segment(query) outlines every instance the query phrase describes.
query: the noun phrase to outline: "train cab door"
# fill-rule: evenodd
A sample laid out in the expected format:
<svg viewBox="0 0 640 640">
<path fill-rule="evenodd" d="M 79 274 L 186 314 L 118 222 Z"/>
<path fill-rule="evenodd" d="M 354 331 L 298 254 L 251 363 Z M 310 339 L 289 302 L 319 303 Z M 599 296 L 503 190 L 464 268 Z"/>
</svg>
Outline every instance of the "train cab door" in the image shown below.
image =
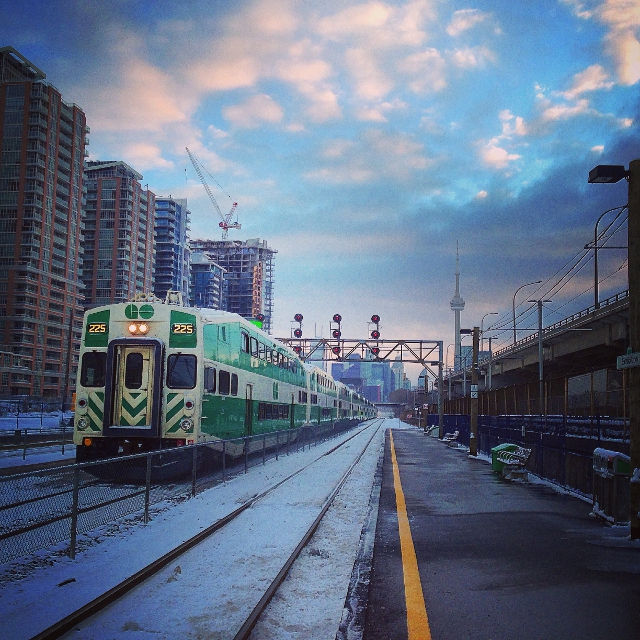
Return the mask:
<svg viewBox="0 0 640 640">
<path fill-rule="evenodd" d="M 253 385 L 248 383 L 246 387 L 245 420 L 245 435 L 251 436 L 253 433 Z"/>
<path fill-rule="evenodd" d="M 110 401 L 110 411 L 105 412 L 105 434 L 142 437 L 159 437 L 159 421 L 161 396 L 162 368 L 162 346 L 156 341 L 136 343 L 115 340 L 110 344 L 107 362 L 107 387 L 104 392 Z"/>
</svg>

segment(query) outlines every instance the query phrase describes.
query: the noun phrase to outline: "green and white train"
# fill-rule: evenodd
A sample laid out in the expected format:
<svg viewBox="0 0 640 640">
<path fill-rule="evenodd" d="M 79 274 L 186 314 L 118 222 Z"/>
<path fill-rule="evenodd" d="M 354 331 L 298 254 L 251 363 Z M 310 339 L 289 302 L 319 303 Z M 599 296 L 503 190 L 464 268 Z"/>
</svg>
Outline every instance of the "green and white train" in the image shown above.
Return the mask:
<svg viewBox="0 0 640 640">
<path fill-rule="evenodd" d="M 84 461 L 297 428 L 306 425 L 363 421 L 378 415 L 374 405 L 318 368 L 304 363 L 292 349 L 273 339 L 254 324 L 236 314 L 215 310 L 184 307 L 178 294 L 169 291 L 165 303 L 149 295 L 138 295 L 133 302 L 108 305 L 88 310 L 84 319 L 75 407 L 74 432 L 77 461 Z"/>
</svg>

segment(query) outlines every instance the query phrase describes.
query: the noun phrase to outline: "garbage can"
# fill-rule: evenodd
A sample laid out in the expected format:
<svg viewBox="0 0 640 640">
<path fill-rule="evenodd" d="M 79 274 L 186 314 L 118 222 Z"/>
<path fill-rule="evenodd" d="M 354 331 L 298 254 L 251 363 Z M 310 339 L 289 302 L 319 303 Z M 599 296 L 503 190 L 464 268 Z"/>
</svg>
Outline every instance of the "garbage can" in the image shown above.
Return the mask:
<svg viewBox="0 0 640 640">
<path fill-rule="evenodd" d="M 593 513 L 614 524 L 630 522 L 630 457 L 621 453 L 600 448 L 596 448 L 593 453 Z"/>
<path fill-rule="evenodd" d="M 492 465 L 492 469 L 493 471 L 501 474 L 505 463 L 500 462 L 497 458 L 499 453 L 503 451 L 514 451 L 518 445 L 510 443 L 503 443 L 491 449 Z"/>
</svg>

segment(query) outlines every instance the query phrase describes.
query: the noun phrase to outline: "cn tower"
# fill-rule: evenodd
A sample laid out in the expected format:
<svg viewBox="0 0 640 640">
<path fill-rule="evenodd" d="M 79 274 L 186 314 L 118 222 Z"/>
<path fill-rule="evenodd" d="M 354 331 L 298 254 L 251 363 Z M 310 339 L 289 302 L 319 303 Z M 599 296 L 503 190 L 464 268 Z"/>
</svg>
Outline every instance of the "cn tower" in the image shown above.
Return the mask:
<svg viewBox="0 0 640 640">
<path fill-rule="evenodd" d="M 465 306 L 465 300 L 461 297 L 459 287 L 460 274 L 459 261 L 459 255 L 458 244 L 456 250 L 456 286 L 454 296 L 450 303 L 451 308 L 454 312 L 455 320 L 455 349 L 454 370 L 460 366 L 461 346 L 460 326 L 461 312 Z"/>
</svg>

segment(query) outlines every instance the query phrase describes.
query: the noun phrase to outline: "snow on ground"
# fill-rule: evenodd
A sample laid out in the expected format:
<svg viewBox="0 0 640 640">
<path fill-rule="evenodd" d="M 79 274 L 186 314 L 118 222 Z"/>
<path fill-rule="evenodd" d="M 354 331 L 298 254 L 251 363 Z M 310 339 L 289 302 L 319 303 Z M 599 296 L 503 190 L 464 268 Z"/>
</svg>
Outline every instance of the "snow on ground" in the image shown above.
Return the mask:
<svg viewBox="0 0 640 640">
<path fill-rule="evenodd" d="M 295 545 L 314 517 L 327 492 L 322 491 L 323 482 L 336 479 L 373 431 L 369 429 L 336 452 L 290 483 L 287 495 L 280 493 L 261 501 L 245 512 L 246 518 L 227 528 L 224 539 L 214 536 L 209 543 L 167 567 L 150 586 L 142 585 L 126 603 L 109 608 L 99 625 L 68 635 L 75 638 L 113 638 L 125 633 L 132 638 L 176 638 L 227 637 L 226 620 L 243 618 L 238 606 L 248 598 L 246 585 L 254 585 L 256 593 L 268 584 L 263 568 L 279 553 L 285 538 Z M 254 496 L 354 434 L 350 432 L 341 437 L 259 467 L 170 508 L 155 506 L 149 525 L 141 525 L 139 517 L 106 526 L 81 538 L 75 561 L 65 556 L 66 546 L 0 567 L 0 639 L 15 640 L 30 638 L 236 508 L 249 497 Z M 285 609 L 271 609 L 267 621 L 275 629 L 286 629 L 290 615 L 300 622 L 300 611 L 320 634 L 276 635 L 266 626 L 261 637 L 324 637 L 324 630 L 334 627 L 329 635 L 333 638 L 338 627 L 385 428 L 405 428 L 398 420 L 385 420 L 360 468 L 343 489 L 329 520 L 321 526 L 305 554 L 305 561 L 322 565 L 322 574 L 311 566 L 295 568 L 281 597 Z M 269 530 L 260 529 L 269 517 L 272 521 Z"/>
</svg>

